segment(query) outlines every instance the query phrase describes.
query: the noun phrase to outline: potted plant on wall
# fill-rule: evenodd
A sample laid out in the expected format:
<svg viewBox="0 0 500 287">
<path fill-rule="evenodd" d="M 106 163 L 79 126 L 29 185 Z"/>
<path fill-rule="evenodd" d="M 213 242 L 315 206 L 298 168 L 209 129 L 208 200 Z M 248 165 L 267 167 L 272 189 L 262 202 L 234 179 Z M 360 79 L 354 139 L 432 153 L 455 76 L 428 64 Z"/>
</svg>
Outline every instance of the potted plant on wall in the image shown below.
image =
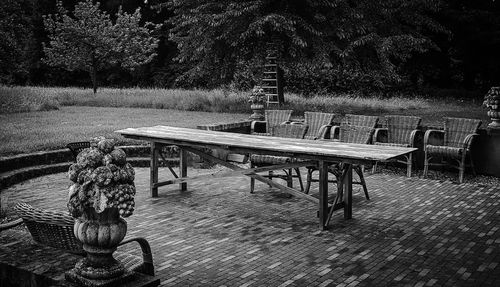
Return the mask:
<svg viewBox="0 0 500 287">
<path fill-rule="evenodd" d="M 492 122 L 487 126 L 490 128 L 500 128 L 500 109 L 499 111 L 500 105 L 500 87 L 492 87 L 488 92 L 485 97 L 484 100 L 483 105 L 488 108 L 488 110 L 487 115 L 491 118 Z"/>
<path fill-rule="evenodd" d="M 263 88 L 259 86 L 254 86 L 254 87 L 248 101 L 251 104 L 250 107 L 251 108 L 253 113 L 249 118 L 249 119 L 254 120 L 264 120 L 264 112 L 266 99 L 266 95 Z"/>
<path fill-rule="evenodd" d="M 133 167 L 127 162 L 125 152 L 121 149 L 115 147 L 114 140 L 100 137 L 91 140 L 91 147 L 83 150 L 77 156 L 76 163 L 70 166 L 68 176 L 73 183 L 69 189 L 69 195 L 68 208 L 71 214 L 75 218 L 74 233 L 77 239 L 81 241 L 84 249 L 87 253 L 87 257 L 79 261 L 66 275 L 69 280 L 87 286 L 93 286 L 93 281 L 106 281 L 111 282 L 115 280 L 122 279 L 127 276 L 123 264 L 113 258 L 113 254 L 119 244 L 125 236 L 127 229 L 127 224 L 123 218 L 130 216 L 134 210 L 134 196 L 136 191 L 134 183 L 135 173 Z"/>
</svg>

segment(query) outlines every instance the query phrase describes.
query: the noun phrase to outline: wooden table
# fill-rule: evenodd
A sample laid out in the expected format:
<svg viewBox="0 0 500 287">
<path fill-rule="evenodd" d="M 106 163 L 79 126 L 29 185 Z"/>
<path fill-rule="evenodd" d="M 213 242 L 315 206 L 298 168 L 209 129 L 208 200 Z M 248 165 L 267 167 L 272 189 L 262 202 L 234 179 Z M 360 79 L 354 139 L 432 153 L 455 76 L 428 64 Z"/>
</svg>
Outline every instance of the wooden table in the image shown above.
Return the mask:
<svg viewBox="0 0 500 287">
<path fill-rule="evenodd" d="M 345 143 L 329 141 L 320 141 L 261 136 L 165 126 L 154 126 L 152 127 L 131 128 L 115 131 L 127 138 L 150 141 L 151 145 L 150 188 L 152 198 L 158 196 L 158 187 L 170 184 L 179 184 L 181 190 L 187 190 L 187 181 L 195 179 L 245 175 L 268 184 L 281 190 L 319 205 L 319 229 L 325 229 L 329 221 L 329 211 L 343 209 L 345 219 L 352 219 L 352 164 L 368 164 L 378 161 L 384 161 L 413 152 L 417 148 L 408 148 Z M 317 166 L 319 171 L 319 199 L 303 193 L 292 188 L 281 185 L 256 173 L 274 170 L 286 169 L 303 166 Z M 250 154 L 264 154 L 293 157 L 301 160 L 286 164 L 246 169 L 213 156 L 203 150 L 204 148 L 213 149 L 223 149 L 233 153 Z M 230 172 L 213 174 L 205 176 L 187 177 L 187 169 L 186 152 L 190 152 L 232 169 Z M 175 178 L 161 182 L 158 179 L 158 171 L 160 150 L 163 145 L 177 145 L 180 149 L 179 176 L 170 166 L 169 168 Z M 338 194 L 334 204 L 328 207 L 328 166 L 333 162 L 343 162 L 344 194 Z"/>
</svg>

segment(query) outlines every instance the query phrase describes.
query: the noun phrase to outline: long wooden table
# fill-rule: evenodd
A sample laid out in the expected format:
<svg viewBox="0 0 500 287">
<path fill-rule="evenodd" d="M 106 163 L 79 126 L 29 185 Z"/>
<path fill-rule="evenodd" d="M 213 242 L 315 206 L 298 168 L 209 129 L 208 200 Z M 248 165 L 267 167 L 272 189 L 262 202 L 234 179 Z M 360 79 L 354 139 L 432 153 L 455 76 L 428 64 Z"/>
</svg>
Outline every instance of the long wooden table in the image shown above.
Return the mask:
<svg viewBox="0 0 500 287">
<path fill-rule="evenodd" d="M 181 190 L 187 190 L 187 181 L 196 179 L 246 175 L 262 182 L 266 183 L 283 191 L 317 204 L 319 212 L 319 225 L 321 230 L 326 228 L 333 210 L 344 209 L 344 219 L 352 219 L 352 164 L 368 164 L 377 161 L 384 161 L 413 152 L 416 148 L 409 148 L 346 143 L 329 141 L 320 141 L 262 136 L 166 126 L 153 126 L 151 127 L 131 128 L 115 131 L 127 138 L 149 141 L 151 145 L 150 188 L 152 198 L 158 196 L 158 187 L 170 184 L 179 184 Z M 286 169 L 304 166 L 317 166 L 319 173 L 319 198 L 308 195 L 289 187 L 284 186 L 257 173 L 275 170 Z M 244 168 L 213 156 L 205 151 L 207 149 L 223 149 L 233 153 L 250 154 L 263 154 L 292 157 L 299 159 L 299 161 L 287 164 L 253 168 Z M 205 176 L 187 177 L 187 151 L 196 154 L 203 158 L 216 162 L 231 169 L 229 172 L 212 174 Z M 158 178 L 158 169 L 161 146 L 174 145 L 180 148 L 179 176 L 170 166 L 169 168 L 175 178 L 160 182 Z M 343 166 L 344 189 L 342 194 L 337 193 L 337 197 L 332 205 L 328 205 L 328 166 L 333 162 L 341 162 Z"/>
</svg>

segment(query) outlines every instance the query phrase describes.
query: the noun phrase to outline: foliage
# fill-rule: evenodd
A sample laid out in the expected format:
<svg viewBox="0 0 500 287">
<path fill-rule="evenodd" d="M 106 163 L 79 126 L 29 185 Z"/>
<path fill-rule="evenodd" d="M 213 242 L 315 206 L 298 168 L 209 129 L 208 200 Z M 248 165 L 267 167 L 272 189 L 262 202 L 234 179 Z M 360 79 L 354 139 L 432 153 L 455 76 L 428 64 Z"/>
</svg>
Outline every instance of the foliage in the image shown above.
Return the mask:
<svg viewBox="0 0 500 287">
<path fill-rule="evenodd" d="M 26 66 L 26 59 L 30 57 L 27 50 L 32 34 L 32 24 L 30 18 L 29 9 L 31 5 L 30 0 L 2 0 L 0 3 L 0 53 L 0 83 L 9 84 L 18 82 L 27 77 L 28 71 Z"/>
<path fill-rule="evenodd" d="M 457 97 L 482 96 L 492 86 L 498 86 L 500 82 L 500 1 L 484 0 L 473 1 L 463 0 L 361 0 L 357 1 L 337 0 L 299 0 L 295 1 L 277 0 L 208 1 L 192 0 L 181 1 L 157 0 L 141 1 L 95 0 L 109 16 L 109 21 L 116 23 L 117 13 L 122 10 L 132 15 L 140 7 L 141 23 L 168 23 L 152 33 L 158 40 L 154 59 L 131 71 L 118 64 L 106 64 L 95 75 L 100 85 L 109 87 L 212 88 L 226 88 L 248 90 L 261 83 L 263 62 L 268 50 L 276 50 L 282 61 L 280 65 L 284 70 L 285 90 L 310 94 L 336 92 L 362 92 L 366 95 L 402 91 L 430 91 L 437 97 L 443 96 L 441 91 L 458 91 Z M 54 0 L 2 0 L 0 4 L 0 34 L 3 40 L 0 44 L 0 82 L 4 84 L 58 86 L 86 86 L 86 72 L 82 69 L 68 72 L 65 66 L 51 67 L 42 62 L 43 44 L 50 41 L 41 16 L 51 14 L 51 20 L 60 16 Z M 74 20 L 74 9 L 82 0 L 64 0 L 63 4 L 68 11 L 67 16 Z M 160 10 L 150 8 L 159 3 Z"/>
<path fill-rule="evenodd" d="M 192 84 L 217 85 L 234 80 L 234 75 L 238 73 L 238 63 L 244 62 L 258 64 L 258 60 L 271 51 L 276 52 L 284 63 L 314 65 L 319 69 L 346 69 L 366 74 L 377 72 L 381 76 L 380 85 L 385 81 L 392 82 L 401 81 L 403 76 L 400 66 L 415 53 L 421 53 L 437 47 L 428 36 L 429 33 L 443 33 L 447 31 L 428 14 L 437 11 L 439 7 L 436 1 L 418 0 L 414 1 L 404 0 L 373 0 L 356 1 L 338 0 L 316 1 L 312 0 L 290 1 L 268 1 L 264 0 L 232 1 L 209 1 L 191 0 L 189 1 L 168 1 L 158 6 L 173 10 L 176 15 L 169 20 L 172 26 L 171 39 L 178 44 L 179 53 L 176 59 L 190 67 L 178 80 Z"/>
<path fill-rule="evenodd" d="M 158 44 L 158 40 L 152 36 L 152 31 L 146 26 L 153 25 L 155 29 L 159 27 L 148 22 L 144 26 L 140 25 L 141 15 L 139 7 L 133 14 L 126 13 L 120 8 L 116 15 L 116 21 L 111 21 L 110 15 L 99 9 L 99 3 L 93 4 L 91 0 L 86 0 L 75 5 L 72 18 L 67 10 L 63 7 L 62 2 L 58 2 L 58 14 L 44 17 L 44 23 L 49 33 L 50 45 L 44 47 L 46 63 L 52 66 L 60 66 L 70 71 L 77 70 L 84 70 L 90 73 L 95 93 L 97 88 L 97 72 L 107 67 L 117 65 L 130 70 L 151 61 L 155 55 L 155 50 Z"/>
<path fill-rule="evenodd" d="M 260 86 L 254 86 L 254 88 L 253 88 L 250 96 L 248 102 L 254 104 L 264 104 L 266 101 L 266 95 L 262 87 Z"/>
</svg>

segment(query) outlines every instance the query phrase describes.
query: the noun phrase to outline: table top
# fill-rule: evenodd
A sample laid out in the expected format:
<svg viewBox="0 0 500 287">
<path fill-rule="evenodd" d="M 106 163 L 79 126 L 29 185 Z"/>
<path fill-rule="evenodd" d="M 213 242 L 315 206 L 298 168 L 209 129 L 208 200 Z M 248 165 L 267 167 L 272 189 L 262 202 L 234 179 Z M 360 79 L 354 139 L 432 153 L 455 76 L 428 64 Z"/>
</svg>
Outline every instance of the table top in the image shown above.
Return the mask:
<svg viewBox="0 0 500 287">
<path fill-rule="evenodd" d="M 265 136 L 194 129 L 168 126 L 153 126 L 151 127 L 129 128 L 121 130 L 115 131 L 125 137 L 154 142 L 177 145 L 198 146 L 202 146 L 212 148 L 221 148 L 238 152 L 281 155 L 307 159 L 330 161 L 343 161 L 355 163 L 377 161 L 383 161 L 409 153 L 418 149 L 412 148 L 346 143 L 331 141 L 323 141 L 299 139 Z"/>
</svg>

